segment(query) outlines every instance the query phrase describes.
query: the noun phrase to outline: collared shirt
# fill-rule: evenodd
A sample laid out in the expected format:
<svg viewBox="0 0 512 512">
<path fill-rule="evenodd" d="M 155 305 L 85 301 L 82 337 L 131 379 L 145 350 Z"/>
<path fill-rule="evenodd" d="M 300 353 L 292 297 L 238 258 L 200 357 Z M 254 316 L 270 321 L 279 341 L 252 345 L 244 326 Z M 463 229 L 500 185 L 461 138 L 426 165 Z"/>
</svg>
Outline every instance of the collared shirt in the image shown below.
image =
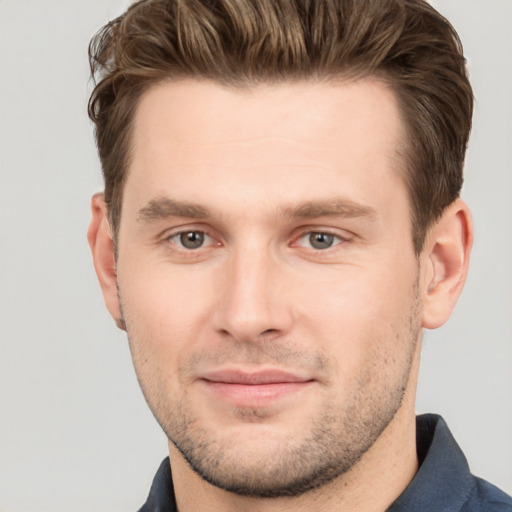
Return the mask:
<svg viewBox="0 0 512 512">
<path fill-rule="evenodd" d="M 406 489 L 388 509 L 387 512 L 512 512 L 512 498 L 491 484 L 472 475 L 465 458 L 443 419 L 436 415 L 428 414 L 417 417 L 417 450 L 420 467 L 414 478 Z M 146 503 L 138 512 L 177 512 L 169 458 L 166 458 L 162 463 L 155 477 Z"/>
</svg>

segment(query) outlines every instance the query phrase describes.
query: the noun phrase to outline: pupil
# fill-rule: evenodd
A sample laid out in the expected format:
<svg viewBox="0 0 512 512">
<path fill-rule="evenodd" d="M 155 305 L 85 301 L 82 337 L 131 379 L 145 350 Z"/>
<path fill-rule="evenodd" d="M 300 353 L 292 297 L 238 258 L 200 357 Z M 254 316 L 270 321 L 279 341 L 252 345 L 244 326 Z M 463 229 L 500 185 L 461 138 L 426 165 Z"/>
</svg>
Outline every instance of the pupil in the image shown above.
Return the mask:
<svg viewBox="0 0 512 512">
<path fill-rule="evenodd" d="M 333 243 L 334 239 L 334 235 L 326 233 L 312 233 L 309 238 L 311 246 L 316 249 L 326 249 L 331 247 Z"/>
<path fill-rule="evenodd" d="M 187 232 L 180 235 L 180 241 L 183 246 L 188 249 L 196 249 L 202 246 L 204 242 L 204 234 L 200 232 Z"/>
</svg>

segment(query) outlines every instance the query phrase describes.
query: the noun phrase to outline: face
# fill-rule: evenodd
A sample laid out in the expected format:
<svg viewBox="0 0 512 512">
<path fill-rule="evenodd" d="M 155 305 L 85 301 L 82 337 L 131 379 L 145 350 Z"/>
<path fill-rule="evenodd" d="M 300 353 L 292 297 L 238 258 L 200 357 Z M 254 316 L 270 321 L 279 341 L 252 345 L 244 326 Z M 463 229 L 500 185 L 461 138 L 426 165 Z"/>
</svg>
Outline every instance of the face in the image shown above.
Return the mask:
<svg viewBox="0 0 512 512">
<path fill-rule="evenodd" d="M 120 300 L 136 372 L 147 401 L 170 441 L 198 474 L 215 485 L 240 494 L 258 496 L 297 495 L 341 475 L 360 460 L 394 418 L 407 391 L 420 335 L 421 302 L 418 296 L 418 260 L 413 252 L 408 196 L 400 172 L 400 149 L 403 127 L 393 93 L 381 83 L 369 80 L 334 83 L 306 82 L 259 86 L 249 90 L 232 90 L 207 82 L 183 81 L 160 84 L 144 94 L 135 117 L 132 158 L 125 187 L 118 243 L 117 274 Z"/>
</svg>

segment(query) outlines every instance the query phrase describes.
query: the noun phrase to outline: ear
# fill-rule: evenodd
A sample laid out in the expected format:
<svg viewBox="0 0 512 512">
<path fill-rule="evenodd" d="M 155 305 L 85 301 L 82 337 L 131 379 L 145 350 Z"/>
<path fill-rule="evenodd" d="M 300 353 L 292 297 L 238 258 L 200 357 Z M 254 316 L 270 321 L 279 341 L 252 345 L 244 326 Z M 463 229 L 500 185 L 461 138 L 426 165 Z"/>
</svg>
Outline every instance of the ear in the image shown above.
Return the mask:
<svg viewBox="0 0 512 512">
<path fill-rule="evenodd" d="M 93 195 L 91 203 L 92 216 L 88 231 L 88 241 L 91 249 L 96 272 L 102 291 L 106 307 L 114 319 L 117 326 L 121 329 L 126 330 L 125 324 L 121 310 L 117 286 L 117 275 L 113 239 L 108 217 L 107 207 L 105 203 L 103 193 Z"/>
<path fill-rule="evenodd" d="M 429 230 L 422 256 L 425 262 L 425 270 L 422 283 L 423 303 L 422 327 L 432 329 L 442 326 L 449 319 L 462 290 L 467 276 L 470 253 L 473 241 L 473 228 L 470 211 L 462 200 L 458 199 L 447 208 L 438 222 Z"/>
</svg>

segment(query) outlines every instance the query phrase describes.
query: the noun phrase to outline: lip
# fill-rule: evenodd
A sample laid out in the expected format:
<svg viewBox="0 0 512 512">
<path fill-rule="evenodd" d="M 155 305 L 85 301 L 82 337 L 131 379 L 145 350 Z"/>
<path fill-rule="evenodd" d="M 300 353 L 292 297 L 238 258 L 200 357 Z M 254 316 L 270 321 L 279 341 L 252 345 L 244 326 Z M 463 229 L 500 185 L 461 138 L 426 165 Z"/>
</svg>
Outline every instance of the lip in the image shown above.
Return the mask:
<svg viewBox="0 0 512 512">
<path fill-rule="evenodd" d="M 223 370 L 204 374 L 199 380 L 216 398 L 240 408 L 256 408 L 267 407 L 304 390 L 314 383 L 313 379 L 282 370 L 266 370 L 251 372 L 236 370 Z"/>
<path fill-rule="evenodd" d="M 205 373 L 202 377 L 205 380 L 212 382 L 231 384 L 252 385 L 260 385 L 284 383 L 297 383 L 310 381 L 312 379 L 281 370 L 273 369 L 255 371 L 229 370 L 223 370 Z"/>
</svg>

